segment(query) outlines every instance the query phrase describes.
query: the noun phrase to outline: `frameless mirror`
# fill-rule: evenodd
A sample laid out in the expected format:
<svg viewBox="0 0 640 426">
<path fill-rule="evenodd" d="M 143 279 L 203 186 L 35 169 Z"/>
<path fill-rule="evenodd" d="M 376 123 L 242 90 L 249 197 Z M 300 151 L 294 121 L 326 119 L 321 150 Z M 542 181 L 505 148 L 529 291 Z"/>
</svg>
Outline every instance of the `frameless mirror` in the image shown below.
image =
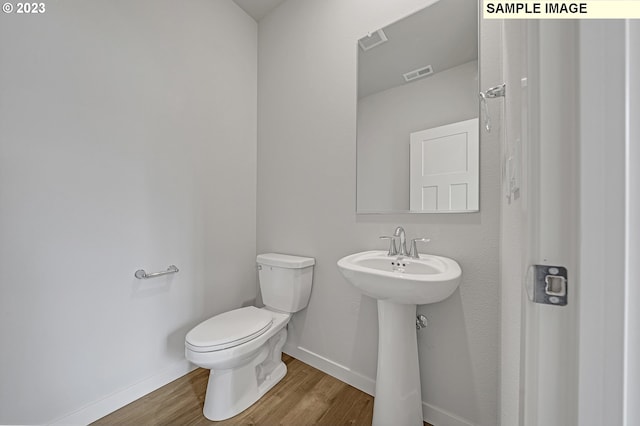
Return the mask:
<svg viewBox="0 0 640 426">
<path fill-rule="evenodd" d="M 402 212 L 441 213 L 479 211 L 479 179 L 478 24 L 477 2 L 468 0 L 439 0 L 424 9 L 358 40 L 357 183 L 357 213 L 398 213 Z"/>
</svg>

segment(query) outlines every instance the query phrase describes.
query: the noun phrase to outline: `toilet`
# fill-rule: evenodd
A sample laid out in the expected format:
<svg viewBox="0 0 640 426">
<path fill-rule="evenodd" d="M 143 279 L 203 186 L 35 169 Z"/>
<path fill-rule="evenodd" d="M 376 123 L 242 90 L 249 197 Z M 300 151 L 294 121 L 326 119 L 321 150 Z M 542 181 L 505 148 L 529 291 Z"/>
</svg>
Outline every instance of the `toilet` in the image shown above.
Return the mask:
<svg viewBox="0 0 640 426">
<path fill-rule="evenodd" d="M 187 360 L 200 367 L 210 370 L 203 411 L 205 417 L 214 421 L 224 420 L 239 414 L 258 400 L 285 376 L 287 369 L 281 359 L 282 349 L 287 337 L 286 326 L 292 314 L 306 308 L 311 292 L 314 258 L 274 253 L 257 255 L 258 274 L 264 307 L 258 308 L 251 306 L 240 308 L 217 315 L 201 323 L 188 332 L 185 339 L 185 355 Z"/>
</svg>

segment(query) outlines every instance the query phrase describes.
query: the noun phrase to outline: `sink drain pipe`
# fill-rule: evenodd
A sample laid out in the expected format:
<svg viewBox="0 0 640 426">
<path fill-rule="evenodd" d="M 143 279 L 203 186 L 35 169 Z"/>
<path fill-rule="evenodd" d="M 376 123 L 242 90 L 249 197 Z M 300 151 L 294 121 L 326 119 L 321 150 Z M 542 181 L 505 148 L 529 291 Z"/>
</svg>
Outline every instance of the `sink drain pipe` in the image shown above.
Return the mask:
<svg viewBox="0 0 640 426">
<path fill-rule="evenodd" d="M 427 318 L 423 315 L 417 315 L 416 318 L 416 329 L 419 330 L 427 327 Z"/>
</svg>

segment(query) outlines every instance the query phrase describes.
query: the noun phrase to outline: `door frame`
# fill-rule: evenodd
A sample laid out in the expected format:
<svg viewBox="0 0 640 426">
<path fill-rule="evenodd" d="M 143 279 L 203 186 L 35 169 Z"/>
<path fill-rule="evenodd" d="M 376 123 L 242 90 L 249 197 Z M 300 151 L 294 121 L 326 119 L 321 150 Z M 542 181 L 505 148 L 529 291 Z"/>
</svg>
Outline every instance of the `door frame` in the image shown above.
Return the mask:
<svg viewBox="0 0 640 426">
<path fill-rule="evenodd" d="M 627 126 L 631 120 L 627 106 L 628 86 L 626 23 L 621 20 L 584 20 L 579 25 L 580 82 L 580 135 L 581 139 L 580 164 L 581 200 L 580 283 L 579 376 L 578 425 L 624 424 L 625 392 L 625 302 L 627 275 L 626 268 L 629 263 L 626 257 L 626 190 L 627 186 L 626 167 Z"/>
<path fill-rule="evenodd" d="M 529 191 L 535 196 L 529 200 L 539 207 L 522 226 L 525 236 L 523 250 L 533 252 L 531 262 L 547 263 L 568 262 L 570 269 L 570 307 L 563 315 L 557 307 L 535 306 L 524 297 L 522 303 L 522 321 L 520 425 L 576 425 L 584 426 L 610 424 L 629 426 L 640 424 L 640 329 L 640 236 L 640 112 L 640 85 L 635 78 L 640 72 L 640 23 L 628 20 L 587 20 L 563 23 L 537 22 L 529 24 L 540 31 L 529 32 L 529 58 L 538 58 L 532 69 L 540 72 L 539 93 L 543 99 L 530 105 L 542 115 L 531 121 L 532 139 L 538 138 L 540 151 L 526 165 L 532 169 Z M 553 181 L 570 190 L 572 186 L 561 179 L 575 179 L 573 187 L 577 195 L 568 205 L 576 227 L 573 236 L 570 228 L 555 236 L 548 230 L 567 220 L 560 215 L 554 219 L 552 209 L 563 205 Z M 561 111 L 557 109 L 557 102 L 570 109 L 573 98 L 576 122 L 550 130 Z M 566 44 L 568 35 L 571 39 L 562 50 L 570 53 L 572 45 L 578 53 L 574 58 L 563 58 L 552 43 Z M 552 81 L 557 78 L 571 85 L 571 74 L 577 81 L 574 94 Z M 562 155 L 558 155 L 561 143 L 571 145 Z M 568 340 L 567 354 L 558 349 Z M 529 84 L 535 84 L 535 75 L 529 75 Z M 528 265 L 521 265 L 523 276 Z M 556 398 L 563 395 L 561 404 Z"/>
</svg>

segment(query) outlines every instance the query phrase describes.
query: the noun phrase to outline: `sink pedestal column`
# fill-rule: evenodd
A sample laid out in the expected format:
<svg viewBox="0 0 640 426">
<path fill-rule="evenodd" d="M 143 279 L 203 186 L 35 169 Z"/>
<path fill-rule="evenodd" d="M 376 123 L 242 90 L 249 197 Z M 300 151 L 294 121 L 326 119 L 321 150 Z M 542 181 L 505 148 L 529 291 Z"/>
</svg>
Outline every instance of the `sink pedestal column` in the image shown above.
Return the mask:
<svg viewBox="0 0 640 426">
<path fill-rule="evenodd" d="M 401 425 L 406 426 L 414 425 L 419 426 L 423 424 L 421 389 L 417 345 L 417 338 L 415 325 L 416 305 L 395 303 L 383 300 L 378 300 L 378 312 L 379 332 L 377 373 L 374 406 L 373 426 Z"/>
</svg>

